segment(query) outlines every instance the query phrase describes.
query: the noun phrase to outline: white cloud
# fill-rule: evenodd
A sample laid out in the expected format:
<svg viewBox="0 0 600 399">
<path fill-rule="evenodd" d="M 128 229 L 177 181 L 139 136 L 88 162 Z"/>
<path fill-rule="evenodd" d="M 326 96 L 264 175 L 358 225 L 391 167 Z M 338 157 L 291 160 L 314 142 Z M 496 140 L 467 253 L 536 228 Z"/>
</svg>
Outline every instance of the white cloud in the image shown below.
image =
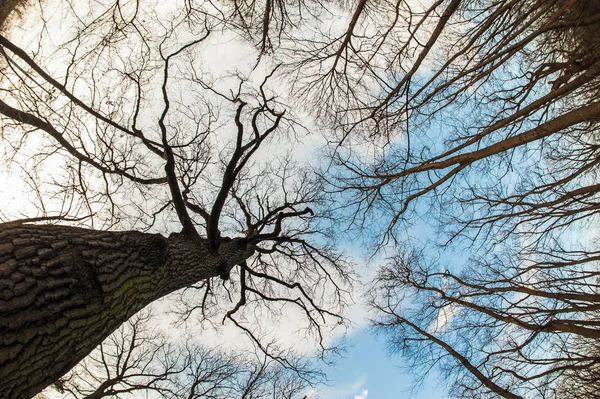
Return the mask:
<svg viewBox="0 0 600 399">
<path fill-rule="evenodd" d="M 361 373 L 356 375 L 353 380 L 345 381 L 341 381 L 331 386 L 322 386 L 317 389 L 317 397 L 320 399 L 364 399 L 368 393 L 368 391 L 365 387 L 367 382 L 367 374 Z"/>
<path fill-rule="evenodd" d="M 440 308 L 436 317 L 436 318 L 428 328 L 429 332 L 434 333 L 442 333 L 446 331 L 450 326 L 455 317 L 458 313 L 460 311 L 460 307 L 453 303 L 447 305 Z"/>
<path fill-rule="evenodd" d="M 368 395 L 368 390 L 366 389 L 364 389 L 361 393 L 360 395 L 356 395 L 355 394 L 354 399 L 366 399 Z"/>
</svg>

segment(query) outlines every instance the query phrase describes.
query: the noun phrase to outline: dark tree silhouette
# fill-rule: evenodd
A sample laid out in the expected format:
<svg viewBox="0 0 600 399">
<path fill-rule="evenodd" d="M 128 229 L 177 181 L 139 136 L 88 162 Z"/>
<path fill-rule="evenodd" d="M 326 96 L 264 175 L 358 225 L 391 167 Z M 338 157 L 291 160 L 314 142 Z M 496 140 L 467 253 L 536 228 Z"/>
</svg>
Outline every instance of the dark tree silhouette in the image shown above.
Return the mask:
<svg viewBox="0 0 600 399">
<path fill-rule="evenodd" d="M 310 234 L 322 235 L 324 186 L 273 149 L 279 136 L 288 140 L 303 129 L 291 110 L 310 111 L 331 130 L 332 157 L 321 177 L 329 180 L 326 189 L 342 196 L 342 215 L 371 234 L 377 249 L 392 256 L 373 283 L 371 304 L 380 313 L 374 324 L 392 335 L 392 347 L 408 356 L 417 372 L 440 366 L 459 397 L 569 395 L 567 388 L 582 389 L 597 369 L 599 253 L 597 249 L 599 77 L 600 73 L 600 8 L 592 0 L 435 0 L 427 2 L 361 0 L 349 5 L 315 1 L 277 2 L 266 0 L 200 4 L 190 1 L 161 9 L 161 16 L 131 0 L 83 11 L 67 1 L 57 8 L 72 15 L 73 29 L 57 36 L 43 20 L 39 39 L 25 49 L 2 36 L 1 131 L 10 157 L 39 196 L 37 222 L 61 219 L 59 226 L 12 222 L 1 228 L 2 301 L 2 389 L 8 392 L 34 374 L 39 380 L 26 396 L 59 377 L 130 316 L 156 298 L 186 287 L 184 318 L 197 309 L 206 320 L 223 302 L 231 305 L 223 316 L 254 337 L 241 312 L 260 303 L 274 310 L 283 304 L 298 305 L 318 336 L 320 325 L 340 310 L 346 262 L 320 239 L 309 241 Z M 213 76 L 202 53 L 210 48 L 213 36 L 233 34 L 252 44 L 247 71 Z M 237 280 L 234 303 L 223 301 L 215 277 Z M 179 227 L 168 236 L 146 233 L 174 214 Z M 433 224 L 426 241 L 416 245 L 411 227 Z M 50 49 L 44 39 L 65 36 L 65 41 Z M 62 166 L 60 173 L 45 174 L 55 162 Z M 41 378 L 40 369 L 54 370 L 49 378 Z"/>
<path fill-rule="evenodd" d="M 324 344 L 320 328 L 331 318 L 339 320 L 347 280 L 346 261 L 327 244 L 327 213 L 320 210 L 321 186 L 280 150 L 264 156 L 266 147 L 295 140 L 302 127 L 294 122 L 271 88 L 271 77 L 276 67 L 253 85 L 239 74 L 214 81 L 198 59 L 210 34 L 220 34 L 220 22 L 205 11 L 174 4 L 155 12 L 136 2 L 117 2 L 88 9 L 62 2 L 53 11 L 68 31 L 56 34 L 51 20 L 41 19 L 39 34 L 26 50 L 6 36 L 0 36 L 2 136 L 11 165 L 20 165 L 24 174 L 31 177 L 32 190 L 38 197 L 38 216 L 0 224 L 0 397 L 28 398 L 67 372 L 125 321 L 148 304 L 179 289 L 192 286 L 204 293 L 190 311 L 223 309 L 222 318 L 240 327 L 269 357 L 289 368 L 291 364 L 255 336 L 251 315 L 260 304 L 272 309 L 298 308 L 307 318 L 306 330 Z M 48 32 L 65 41 L 50 43 L 45 39 Z M 163 228 L 155 221 L 160 218 L 174 221 Z M 169 235 L 147 232 L 153 228 Z M 233 81 L 233 88 L 218 85 Z M 47 173 L 58 165 L 61 171 Z"/>
<path fill-rule="evenodd" d="M 218 398 L 233 397 L 258 399 L 275 397 L 288 399 L 299 398 L 312 379 L 310 375 L 300 375 L 269 358 L 264 353 L 258 353 L 251 357 L 219 351 L 202 345 L 190 337 L 175 342 L 153 325 L 158 320 L 146 311 L 141 311 L 110 336 L 75 368 L 53 385 L 53 389 L 63 394 L 64 398 L 78 398 L 95 399 L 127 396 L 142 392 L 147 395 L 169 398 Z M 297 369 L 307 369 L 304 365 L 296 363 Z"/>
<path fill-rule="evenodd" d="M 344 52 L 362 60 L 375 47 L 371 60 L 386 56 L 388 47 L 397 50 L 385 73 L 366 68 L 367 78 L 381 81 L 381 92 L 371 90 L 371 97 L 355 96 L 367 101 L 328 117 L 338 122 L 348 150 L 337 150 L 337 166 L 331 180 L 334 190 L 346 193 L 345 207 L 353 203 L 358 223 L 373 228 L 372 220 L 383 220 L 386 227 L 379 231 L 377 247 L 393 253 L 373 284 L 371 303 L 381 316 L 374 321 L 379 330 L 389 333 L 392 348 L 407 356 L 414 371 L 426 373 L 436 365 L 446 374 L 457 397 L 556 397 L 568 387 L 582 387 L 597 368 L 599 359 L 591 348 L 600 336 L 598 320 L 600 271 L 597 246 L 598 206 L 598 122 L 600 118 L 600 42 L 596 33 L 600 27 L 600 9 L 595 1 L 461 1 L 437 2 L 422 15 L 395 21 L 411 34 L 407 40 L 374 46 L 383 36 L 354 35 L 352 40 L 363 40 L 359 50 Z M 383 140 L 383 149 L 377 159 L 352 156 L 352 135 L 361 133 Z M 429 225 L 430 236 L 416 244 L 411 227 Z"/>
</svg>

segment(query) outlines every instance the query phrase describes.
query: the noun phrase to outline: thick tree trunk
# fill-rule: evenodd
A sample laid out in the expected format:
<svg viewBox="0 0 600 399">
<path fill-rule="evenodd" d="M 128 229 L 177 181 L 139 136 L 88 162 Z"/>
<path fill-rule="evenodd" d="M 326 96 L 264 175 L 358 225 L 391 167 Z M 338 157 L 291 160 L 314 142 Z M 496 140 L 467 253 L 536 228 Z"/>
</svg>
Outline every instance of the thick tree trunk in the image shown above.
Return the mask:
<svg viewBox="0 0 600 399">
<path fill-rule="evenodd" d="M 218 254 L 210 250 L 206 240 L 174 234 L 169 237 L 132 231 L 124 232 L 105 232 L 65 226 L 10 224 L 0 224 L 0 399 L 29 398 L 53 382 L 75 365 L 127 319 L 153 301 L 174 291 L 204 279 L 217 276 L 249 257 L 253 252 L 240 240 L 225 241 L 220 245 Z"/>
</svg>

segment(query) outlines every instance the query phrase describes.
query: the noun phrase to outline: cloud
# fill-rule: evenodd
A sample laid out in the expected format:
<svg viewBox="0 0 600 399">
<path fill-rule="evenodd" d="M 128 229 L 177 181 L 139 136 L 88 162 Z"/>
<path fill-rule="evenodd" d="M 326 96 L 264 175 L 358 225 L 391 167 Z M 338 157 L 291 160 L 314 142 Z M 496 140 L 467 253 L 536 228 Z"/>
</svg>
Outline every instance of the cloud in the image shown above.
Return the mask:
<svg viewBox="0 0 600 399">
<path fill-rule="evenodd" d="M 446 331 L 450 326 L 455 317 L 458 313 L 460 311 L 460 307 L 455 304 L 449 304 L 440 308 L 437 315 L 435 319 L 428 328 L 429 332 L 434 333 L 442 333 Z"/>
<path fill-rule="evenodd" d="M 354 376 L 354 379 L 347 381 L 340 381 L 332 386 L 322 386 L 317 388 L 316 392 L 319 399 L 365 399 L 369 391 L 365 388 L 367 381 L 367 376 L 364 372 Z"/>
<path fill-rule="evenodd" d="M 368 394 L 368 390 L 366 389 L 364 389 L 361 393 L 360 395 L 356 395 L 355 394 L 354 399 L 366 399 Z"/>
</svg>

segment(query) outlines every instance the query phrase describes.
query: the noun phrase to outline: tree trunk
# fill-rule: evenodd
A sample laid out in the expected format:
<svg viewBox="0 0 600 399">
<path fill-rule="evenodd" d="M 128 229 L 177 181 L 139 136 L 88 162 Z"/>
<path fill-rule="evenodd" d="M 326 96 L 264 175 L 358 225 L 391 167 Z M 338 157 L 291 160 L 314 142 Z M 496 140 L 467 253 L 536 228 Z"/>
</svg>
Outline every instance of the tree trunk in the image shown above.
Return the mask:
<svg viewBox="0 0 600 399">
<path fill-rule="evenodd" d="M 0 31 L 2 31 L 5 23 L 9 18 L 9 16 L 15 9 L 24 7 L 28 4 L 26 0 L 0 0 Z"/>
<path fill-rule="evenodd" d="M 74 366 L 126 320 L 153 301 L 176 290 L 208 278 L 218 276 L 249 257 L 253 251 L 240 240 L 225 241 L 220 245 L 218 254 L 210 250 L 206 240 L 173 233 L 168 239 L 159 234 L 147 234 L 134 231 L 118 232 L 97 231 L 66 226 L 34 225 L 9 223 L 0 225 L 0 399 L 29 398 L 56 380 Z"/>
</svg>

